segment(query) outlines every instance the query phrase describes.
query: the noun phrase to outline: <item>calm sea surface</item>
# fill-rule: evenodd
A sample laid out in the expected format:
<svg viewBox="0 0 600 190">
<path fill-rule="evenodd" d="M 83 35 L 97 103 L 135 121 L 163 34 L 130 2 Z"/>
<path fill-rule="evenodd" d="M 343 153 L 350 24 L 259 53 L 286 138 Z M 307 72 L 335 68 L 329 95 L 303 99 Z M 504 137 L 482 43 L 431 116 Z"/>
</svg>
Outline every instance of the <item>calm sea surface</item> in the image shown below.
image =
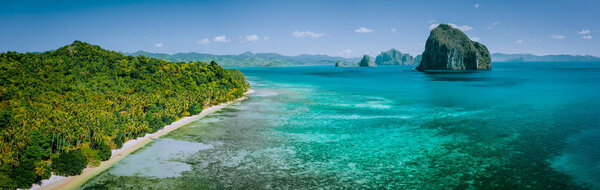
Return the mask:
<svg viewBox="0 0 600 190">
<path fill-rule="evenodd" d="M 137 151 L 86 183 L 81 189 L 207 189 L 293 189 L 338 188 L 349 189 L 390 188 L 427 189 L 469 188 L 542 189 L 600 189 L 600 63 L 494 63 L 493 70 L 473 73 L 428 74 L 415 71 L 411 67 L 397 66 L 382 66 L 374 68 L 336 68 L 332 66 L 282 67 L 270 68 L 241 68 L 256 92 L 250 99 L 233 105 L 179 129 Z"/>
</svg>

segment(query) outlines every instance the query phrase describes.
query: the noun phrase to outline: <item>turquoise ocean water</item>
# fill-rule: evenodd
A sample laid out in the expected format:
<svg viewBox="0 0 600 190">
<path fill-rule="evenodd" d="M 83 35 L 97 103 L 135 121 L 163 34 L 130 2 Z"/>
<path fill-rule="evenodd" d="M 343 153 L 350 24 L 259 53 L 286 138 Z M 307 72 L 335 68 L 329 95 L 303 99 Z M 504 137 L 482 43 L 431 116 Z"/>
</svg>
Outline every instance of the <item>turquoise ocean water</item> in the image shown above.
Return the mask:
<svg viewBox="0 0 600 190">
<path fill-rule="evenodd" d="M 181 128 L 142 148 L 86 183 L 81 189 L 266 189 L 314 189 L 318 188 L 351 189 L 490 189 L 600 189 L 600 63 L 494 63 L 493 70 L 473 73 L 428 74 L 415 71 L 411 67 L 397 66 L 382 66 L 374 68 L 336 68 L 331 66 L 273 67 L 240 68 L 248 78 L 256 92 L 246 101 L 240 102 Z"/>
</svg>

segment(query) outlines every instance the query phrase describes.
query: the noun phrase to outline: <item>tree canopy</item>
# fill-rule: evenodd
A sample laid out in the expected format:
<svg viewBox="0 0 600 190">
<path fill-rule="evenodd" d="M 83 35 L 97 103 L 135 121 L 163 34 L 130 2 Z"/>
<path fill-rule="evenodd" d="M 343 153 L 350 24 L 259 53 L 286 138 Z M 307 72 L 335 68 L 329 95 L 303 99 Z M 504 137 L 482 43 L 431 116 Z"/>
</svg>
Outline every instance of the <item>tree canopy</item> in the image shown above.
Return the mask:
<svg viewBox="0 0 600 190">
<path fill-rule="evenodd" d="M 121 147 L 123 142 L 155 131 L 188 114 L 196 114 L 206 107 L 237 99 L 250 87 L 241 72 L 222 68 L 217 63 L 189 62 L 171 62 L 143 56 L 128 56 L 79 41 L 75 41 L 71 44 L 52 51 L 40 53 L 25 53 L 7 52 L 0 55 L 0 188 L 27 188 L 33 183 L 49 176 L 49 165 L 57 174 L 70 175 L 79 173 L 60 169 L 55 165 L 71 157 L 79 157 L 80 152 L 84 157 L 100 161 L 110 158 L 110 149 Z M 70 166 L 79 169 L 78 162 L 72 162 Z"/>
</svg>

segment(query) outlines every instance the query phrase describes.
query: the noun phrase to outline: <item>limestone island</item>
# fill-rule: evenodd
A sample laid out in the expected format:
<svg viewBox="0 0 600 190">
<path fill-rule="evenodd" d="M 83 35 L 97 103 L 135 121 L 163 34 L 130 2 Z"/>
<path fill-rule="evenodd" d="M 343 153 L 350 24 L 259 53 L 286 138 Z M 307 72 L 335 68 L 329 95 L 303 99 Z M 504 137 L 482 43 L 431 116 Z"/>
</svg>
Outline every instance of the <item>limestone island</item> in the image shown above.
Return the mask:
<svg viewBox="0 0 600 190">
<path fill-rule="evenodd" d="M 347 65 L 343 62 L 345 61 L 339 60 L 335 62 L 335 67 L 349 67 L 352 65 Z"/>
<path fill-rule="evenodd" d="M 336 67 L 373 67 L 377 66 L 372 60 L 370 56 L 368 55 L 364 55 L 362 59 L 357 63 L 353 64 L 347 64 L 345 63 L 341 60 L 336 61 L 335 66 Z"/>
<path fill-rule="evenodd" d="M 431 31 L 426 43 L 424 52 L 422 55 L 422 59 L 419 65 L 416 69 L 420 71 L 457 71 L 480 70 L 487 70 L 491 69 L 491 57 L 489 51 L 483 44 L 470 40 L 465 33 L 446 24 L 441 24 Z"/>
<path fill-rule="evenodd" d="M 390 50 L 383 52 L 381 52 L 377 57 L 376 55 L 375 61 L 374 61 L 376 65 L 415 65 L 419 64 L 421 59 L 421 55 L 414 57 L 408 54 L 405 54 L 395 49 L 390 49 Z"/>
<path fill-rule="evenodd" d="M 364 55 L 360 62 L 357 63 L 359 67 L 374 67 L 376 66 L 374 62 L 372 61 L 370 56 L 368 55 Z"/>
</svg>

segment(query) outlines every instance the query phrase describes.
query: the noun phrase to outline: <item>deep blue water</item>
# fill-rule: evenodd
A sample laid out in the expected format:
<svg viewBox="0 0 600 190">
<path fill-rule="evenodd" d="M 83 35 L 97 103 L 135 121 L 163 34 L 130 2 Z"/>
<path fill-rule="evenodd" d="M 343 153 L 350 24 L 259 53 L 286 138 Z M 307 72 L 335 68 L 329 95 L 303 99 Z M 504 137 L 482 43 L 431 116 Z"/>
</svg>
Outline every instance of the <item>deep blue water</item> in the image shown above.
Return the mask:
<svg viewBox="0 0 600 190">
<path fill-rule="evenodd" d="M 179 129 L 141 149 L 87 183 L 83 188 L 137 188 L 152 187 L 160 189 L 183 188 L 216 188 L 249 189 L 278 188 L 380 188 L 439 189 L 455 188 L 556 189 L 600 189 L 600 63 L 494 63 L 493 70 L 468 73 L 441 73 L 431 74 L 418 72 L 407 66 L 382 66 L 374 68 L 336 68 L 332 66 L 272 67 L 239 68 L 248 78 L 256 92 L 250 98 Z"/>
</svg>

